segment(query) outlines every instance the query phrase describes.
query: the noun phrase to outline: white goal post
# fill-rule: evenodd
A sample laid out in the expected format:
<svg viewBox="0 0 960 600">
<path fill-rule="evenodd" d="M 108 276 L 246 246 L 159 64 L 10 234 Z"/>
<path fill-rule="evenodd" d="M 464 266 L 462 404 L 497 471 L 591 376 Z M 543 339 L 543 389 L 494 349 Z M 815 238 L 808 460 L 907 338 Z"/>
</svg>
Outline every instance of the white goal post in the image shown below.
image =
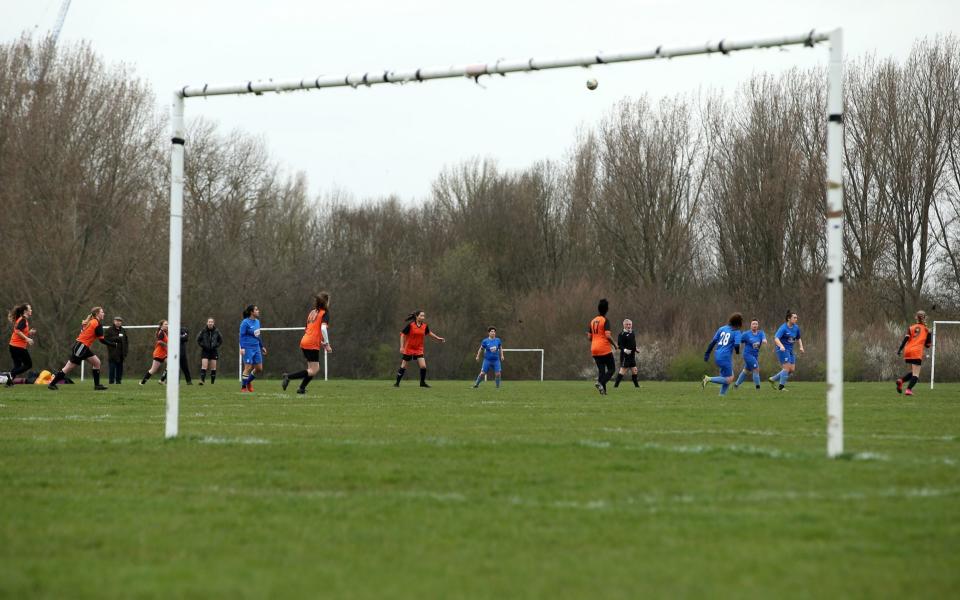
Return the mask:
<svg viewBox="0 0 960 600">
<path fill-rule="evenodd" d="M 539 379 L 542 383 L 544 380 L 544 349 L 540 348 L 522 348 L 518 349 L 506 348 L 502 348 L 502 352 L 540 352 L 540 374 Z M 488 373 L 484 372 L 484 378 L 486 381 L 487 374 Z"/>
<path fill-rule="evenodd" d="M 150 325 L 137 325 L 123 326 L 123 330 L 144 329 L 157 329 L 159 325 L 155 324 Z M 85 381 L 85 368 L 86 360 L 81 362 L 80 377 L 80 381 Z"/>
<path fill-rule="evenodd" d="M 281 327 L 261 328 L 260 332 L 281 331 L 298 331 L 303 332 L 305 329 L 303 325 L 298 327 Z M 328 381 L 328 353 L 325 349 L 323 352 L 323 361 L 324 381 Z M 243 357 L 238 348 L 238 379 L 242 381 Z"/>
<path fill-rule="evenodd" d="M 934 389 L 934 381 L 936 361 L 936 338 L 938 325 L 960 325 L 960 321 L 934 321 L 931 333 L 931 348 L 932 346 L 931 357 L 930 384 L 930 389 Z"/>
<path fill-rule="evenodd" d="M 825 127 L 827 132 L 827 171 L 825 175 L 826 256 L 827 408 L 827 455 L 832 458 L 843 453 L 843 311 L 842 303 L 843 245 L 843 204 L 842 181 L 843 159 L 843 30 L 839 28 L 827 32 L 812 30 L 801 34 L 742 41 L 726 40 L 679 47 L 656 46 L 648 49 L 613 52 L 597 52 L 565 57 L 515 59 L 465 65 L 428 67 L 395 71 L 383 70 L 275 81 L 271 79 L 223 85 L 182 86 L 173 93 L 171 116 L 171 178 L 169 244 L 168 318 L 170 330 L 179 331 L 181 306 L 182 247 L 184 179 L 184 156 L 186 140 L 185 102 L 189 98 L 239 94 L 257 94 L 343 87 L 357 88 L 383 84 L 401 84 L 457 77 L 478 80 L 486 76 L 564 68 L 597 66 L 607 64 L 713 54 L 727 54 L 743 50 L 792 46 L 813 47 L 822 42 L 828 42 L 830 49 Z M 170 438 L 178 436 L 179 406 L 179 378 L 174 372 L 166 389 L 165 437 Z M 179 365 L 179 347 L 175 347 L 169 358 L 175 370 Z"/>
</svg>

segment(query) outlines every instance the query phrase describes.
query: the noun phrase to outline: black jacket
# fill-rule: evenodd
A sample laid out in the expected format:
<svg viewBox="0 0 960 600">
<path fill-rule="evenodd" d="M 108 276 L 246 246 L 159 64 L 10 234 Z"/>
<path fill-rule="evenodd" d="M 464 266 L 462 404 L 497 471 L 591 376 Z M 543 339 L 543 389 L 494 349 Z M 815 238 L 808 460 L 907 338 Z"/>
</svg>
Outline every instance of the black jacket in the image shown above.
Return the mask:
<svg viewBox="0 0 960 600">
<path fill-rule="evenodd" d="M 189 333 L 187 327 L 180 327 L 180 356 L 186 356 L 187 343 L 189 339 Z"/>
<path fill-rule="evenodd" d="M 216 327 L 211 330 L 206 327 L 204 327 L 197 336 L 196 340 L 199 346 L 204 350 L 215 351 L 222 345 L 223 341 L 222 335 Z"/>
<path fill-rule="evenodd" d="M 111 362 L 123 362 L 128 353 L 129 347 L 129 341 L 125 330 L 122 326 L 118 329 L 112 325 L 104 329 L 104 337 L 106 341 L 113 342 L 113 346 L 108 344 L 108 357 Z"/>
<path fill-rule="evenodd" d="M 618 336 L 618 345 L 623 355 L 623 349 L 630 349 L 635 355 L 637 349 L 635 336 L 634 332 L 621 331 L 621 332 Z"/>
</svg>

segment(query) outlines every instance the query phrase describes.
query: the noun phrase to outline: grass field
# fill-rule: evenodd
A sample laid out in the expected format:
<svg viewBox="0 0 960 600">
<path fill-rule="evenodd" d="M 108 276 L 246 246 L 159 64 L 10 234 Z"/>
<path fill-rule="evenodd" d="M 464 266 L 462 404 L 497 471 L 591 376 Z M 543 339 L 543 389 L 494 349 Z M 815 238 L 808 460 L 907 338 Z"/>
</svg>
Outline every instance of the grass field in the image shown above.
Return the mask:
<svg viewBox="0 0 960 600">
<path fill-rule="evenodd" d="M 130 382 L 95 394 L 87 382 L 51 392 L 38 385 L 0 390 L 0 595 L 7 597 L 240 597 L 477 598 L 798 597 L 958 597 L 960 593 L 960 385 L 920 386 L 913 399 L 896 395 L 891 384 L 850 384 L 846 394 L 846 460 L 826 460 L 824 385 L 795 383 L 786 394 L 744 388 L 723 399 L 696 384 L 648 383 L 639 392 L 629 385 L 600 398 L 587 382 L 507 382 L 499 392 L 489 383 L 474 391 L 464 382 L 435 382 L 430 390 L 391 387 L 389 382 L 314 382 L 307 396 L 281 392 L 276 381 L 256 381 L 256 394 L 240 394 L 233 380 L 182 389 L 180 439 L 163 441 L 163 387 Z"/>
</svg>

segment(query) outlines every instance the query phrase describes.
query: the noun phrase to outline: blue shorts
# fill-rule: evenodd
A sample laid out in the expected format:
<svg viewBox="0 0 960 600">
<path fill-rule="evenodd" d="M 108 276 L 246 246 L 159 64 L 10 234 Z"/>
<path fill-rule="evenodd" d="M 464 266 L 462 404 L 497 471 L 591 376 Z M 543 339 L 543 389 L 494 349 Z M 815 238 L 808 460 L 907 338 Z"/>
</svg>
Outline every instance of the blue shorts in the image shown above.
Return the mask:
<svg viewBox="0 0 960 600">
<path fill-rule="evenodd" d="M 778 360 L 781 365 L 789 363 L 790 364 L 796 364 L 795 356 L 792 349 L 783 351 L 777 350 L 776 353 Z"/>
<path fill-rule="evenodd" d="M 733 360 L 727 361 L 717 361 L 716 364 L 720 371 L 720 376 L 725 377 L 731 377 L 733 374 Z"/>
<path fill-rule="evenodd" d="M 501 372 L 501 362 L 499 358 L 495 359 L 489 359 L 485 358 L 483 362 L 482 371 L 480 372 L 487 372 L 492 369 L 495 373 L 497 372 Z"/>
<path fill-rule="evenodd" d="M 263 360 L 262 355 L 260 348 L 252 349 L 254 348 L 245 348 L 243 356 L 243 364 L 251 365 L 255 365 L 262 364 Z"/>
<path fill-rule="evenodd" d="M 754 356 L 749 354 L 743 354 L 744 362 L 744 368 L 751 371 L 759 368 L 758 355 Z"/>
</svg>

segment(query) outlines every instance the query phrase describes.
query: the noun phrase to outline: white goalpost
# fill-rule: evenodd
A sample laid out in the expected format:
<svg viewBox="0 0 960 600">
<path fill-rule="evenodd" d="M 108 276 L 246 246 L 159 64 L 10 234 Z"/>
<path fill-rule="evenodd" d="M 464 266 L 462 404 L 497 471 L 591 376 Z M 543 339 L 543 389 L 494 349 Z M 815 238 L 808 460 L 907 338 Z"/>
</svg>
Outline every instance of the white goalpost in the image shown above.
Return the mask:
<svg viewBox="0 0 960 600">
<path fill-rule="evenodd" d="M 139 325 L 123 326 L 123 330 L 146 329 L 155 329 L 159 326 L 156 323 L 151 325 Z M 85 381 L 85 366 L 86 362 L 85 360 L 81 362 L 80 377 L 80 381 Z"/>
<path fill-rule="evenodd" d="M 930 382 L 930 389 L 934 389 L 934 383 L 936 360 L 936 343 L 937 329 L 938 325 L 960 325 L 960 321 L 934 321 L 932 330 L 931 331 L 931 359 Z"/>
<path fill-rule="evenodd" d="M 168 320 L 171 331 L 179 331 L 181 302 L 182 241 L 184 184 L 185 102 L 188 98 L 304 90 L 396 84 L 462 77 L 477 80 L 483 76 L 649 60 L 667 59 L 686 56 L 724 54 L 743 50 L 792 46 L 813 47 L 822 42 L 828 42 L 830 49 L 827 98 L 827 171 L 825 175 L 827 260 L 826 274 L 827 324 L 827 455 L 832 458 L 843 453 L 843 325 L 842 304 L 843 264 L 842 229 L 843 223 L 842 173 L 843 149 L 843 107 L 841 86 L 843 74 L 843 30 L 838 28 L 828 32 L 811 31 L 802 34 L 743 41 L 726 40 L 679 47 L 656 46 L 652 49 L 594 53 L 565 57 L 516 59 L 456 66 L 428 67 L 395 71 L 388 70 L 350 73 L 279 81 L 252 81 L 223 85 L 184 86 L 174 92 L 171 116 L 171 174 L 168 303 Z M 170 438 L 178 435 L 179 405 L 179 378 L 175 372 L 166 391 L 165 437 Z M 179 368 L 179 345 L 169 355 L 174 369 Z"/>
<path fill-rule="evenodd" d="M 260 332 L 281 331 L 296 331 L 303 332 L 305 328 L 302 326 L 297 327 L 281 327 L 261 328 Z M 325 349 L 323 352 L 323 377 L 324 381 L 328 381 L 328 354 Z M 238 349 L 238 379 L 242 380 L 243 358 Z"/>
<path fill-rule="evenodd" d="M 515 349 L 511 348 L 502 348 L 502 352 L 506 353 L 509 352 L 538 352 L 540 355 L 540 372 L 539 379 L 542 383 L 544 380 L 544 349 L 540 348 L 519 348 Z M 483 372 L 485 381 L 487 377 L 487 372 Z"/>
</svg>

